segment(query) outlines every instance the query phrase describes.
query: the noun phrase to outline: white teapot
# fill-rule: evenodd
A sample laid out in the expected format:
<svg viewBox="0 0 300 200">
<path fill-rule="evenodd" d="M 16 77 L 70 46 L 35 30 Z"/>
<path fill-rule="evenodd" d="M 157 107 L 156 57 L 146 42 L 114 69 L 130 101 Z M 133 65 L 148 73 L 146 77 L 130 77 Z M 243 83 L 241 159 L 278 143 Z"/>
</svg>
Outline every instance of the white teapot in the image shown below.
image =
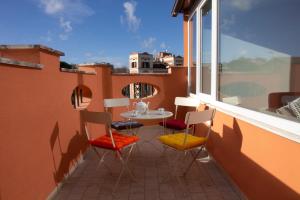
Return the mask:
<svg viewBox="0 0 300 200">
<path fill-rule="evenodd" d="M 148 102 L 146 103 L 141 100 L 141 101 L 133 103 L 135 104 L 135 109 L 138 113 L 143 114 L 144 114 L 148 111 L 150 102 Z"/>
</svg>

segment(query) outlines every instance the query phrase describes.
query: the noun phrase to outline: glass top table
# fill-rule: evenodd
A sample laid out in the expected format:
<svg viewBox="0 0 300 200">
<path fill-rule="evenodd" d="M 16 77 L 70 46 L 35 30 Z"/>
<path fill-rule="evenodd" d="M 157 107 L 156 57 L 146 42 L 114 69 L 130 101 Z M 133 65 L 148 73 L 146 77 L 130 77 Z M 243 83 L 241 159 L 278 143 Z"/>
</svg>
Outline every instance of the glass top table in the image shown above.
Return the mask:
<svg viewBox="0 0 300 200">
<path fill-rule="evenodd" d="M 163 112 L 156 110 L 150 110 L 143 114 L 136 114 L 135 111 L 130 111 L 121 113 L 120 116 L 124 118 L 126 118 L 130 120 L 156 120 L 160 119 L 162 120 L 163 128 L 163 134 L 165 134 L 166 124 L 166 119 L 173 116 L 173 113 L 169 111 L 163 111 Z M 161 150 L 156 147 L 156 146 L 152 144 L 153 137 L 148 140 L 144 140 L 143 143 L 148 143 L 152 145 L 156 149 L 161 152 Z"/>
<path fill-rule="evenodd" d="M 173 113 L 169 111 L 159 112 L 161 111 L 155 110 L 150 110 L 143 114 L 135 114 L 134 111 L 130 111 L 121 113 L 120 115 L 125 118 L 131 119 L 142 120 L 150 120 L 161 119 L 165 119 L 170 117 L 173 116 Z"/>
</svg>

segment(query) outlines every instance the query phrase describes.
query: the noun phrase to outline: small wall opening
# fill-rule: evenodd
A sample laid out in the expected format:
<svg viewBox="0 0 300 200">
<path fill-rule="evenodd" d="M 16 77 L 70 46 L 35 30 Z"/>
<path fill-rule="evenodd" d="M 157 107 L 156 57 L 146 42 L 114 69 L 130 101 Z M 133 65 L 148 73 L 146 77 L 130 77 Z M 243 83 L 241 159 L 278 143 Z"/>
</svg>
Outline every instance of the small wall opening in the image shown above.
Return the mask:
<svg viewBox="0 0 300 200">
<path fill-rule="evenodd" d="M 90 103 L 92 99 L 92 93 L 90 89 L 86 86 L 82 85 L 78 85 L 73 91 L 71 97 L 71 102 L 74 109 L 78 110 L 82 110 L 87 108 Z"/>
<path fill-rule="evenodd" d="M 155 96 L 158 92 L 158 89 L 153 85 L 148 83 L 144 83 L 139 82 L 135 83 L 132 83 L 126 86 L 122 89 L 122 95 L 131 99 L 136 99 L 147 98 Z"/>
</svg>

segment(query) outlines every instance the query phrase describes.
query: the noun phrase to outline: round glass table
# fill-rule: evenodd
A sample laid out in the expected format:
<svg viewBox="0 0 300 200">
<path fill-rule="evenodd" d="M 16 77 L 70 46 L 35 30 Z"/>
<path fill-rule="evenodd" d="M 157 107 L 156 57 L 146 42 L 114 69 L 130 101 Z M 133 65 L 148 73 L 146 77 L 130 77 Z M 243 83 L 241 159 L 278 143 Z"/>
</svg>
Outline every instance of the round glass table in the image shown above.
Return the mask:
<svg viewBox="0 0 300 200">
<path fill-rule="evenodd" d="M 152 120 L 161 119 L 163 120 L 172 116 L 173 116 L 173 113 L 169 111 L 163 111 L 163 112 L 156 110 L 150 110 L 145 113 L 141 114 L 134 111 L 130 111 L 121 113 L 120 115 L 124 118 L 130 119 L 143 120 Z"/>
<path fill-rule="evenodd" d="M 138 113 L 135 111 L 130 111 L 121 113 L 120 116 L 127 119 L 132 120 L 156 120 L 161 119 L 163 123 L 163 134 L 165 134 L 166 124 L 166 119 L 173 116 L 173 113 L 169 111 L 168 111 L 149 110 L 148 111 L 142 114 Z M 157 148 L 154 144 L 152 144 L 151 139 L 152 141 L 154 137 L 147 140 L 145 140 L 141 143 L 149 143 L 159 151 L 161 151 L 161 150 Z"/>
</svg>

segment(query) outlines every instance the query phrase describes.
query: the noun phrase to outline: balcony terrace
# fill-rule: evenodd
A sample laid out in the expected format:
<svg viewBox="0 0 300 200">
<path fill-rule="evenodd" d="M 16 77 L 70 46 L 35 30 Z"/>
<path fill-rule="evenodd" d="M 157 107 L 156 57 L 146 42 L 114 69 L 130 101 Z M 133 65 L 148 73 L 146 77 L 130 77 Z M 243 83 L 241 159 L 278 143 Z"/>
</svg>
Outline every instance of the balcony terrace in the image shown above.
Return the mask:
<svg viewBox="0 0 300 200">
<path fill-rule="evenodd" d="M 94 151 L 87 151 L 83 159 L 76 169 L 64 182 L 58 192 L 53 199 L 58 200 L 68 200 L 87 199 L 85 200 L 103 199 L 107 200 L 112 199 L 147 200 L 164 199 L 168 200 L 177 199 L 194 200 L 198 199 L 227 200 L 232 200 L 245 199 L 239 191 L 228 178 L 226 174 L 221 170 L 214 160 L 207 157 L 207 152 L 200 156 L 204 158 L 193 165 L 184 182 L 188 195 L 184 195 L 183 190 L 174 178 L 167 181 L 164 180 L 169 177 L 170 171 L 166 159 L 161 156 L 162 144 L 156 139 L 163 132 L 162 127 L 158 126 L 145 126 L 139 131 L 140 141 L 142 145 L 135 149 L 129 164 L 136 178 L 136 182 L 129 179 L 128 173 L 124 175 L 114 197 L 112 195 L 112 188 L 113 188 L 120 169 L 119 161 L 113 156 L 107 157 L 107 161 L 111 169 L 115 174 L 111 175 L 102 167 L 97 168 L 99 160 Z M 175 151 L 169 151 L 167 157 L 173 157 Z M 142 141 L 151 139 L 151 144 Z"/>
<path fill-rule="evenodd" d="M 0 200 L 29 199 L 108 199 L 112 198 L 110 191 L 115 178 L 108 175 L 103 168 L 96 169 L 97 160 L 88 147 L 83 124 L 84 120 L 80 111 L 85 104 L 76 106 L 72 97 L 75 88 L 86 87 L 89 91 L 82 91 L 84 96 L 83 101 L 90 100 L 87 110 L 92 111 L 104 111 L 103 98 L 123 98 L 122 89 L 132 83 L 149 83 L 157 88 L 157 94 L 147 99 L 150 103 L 150 109 L 156 109 L 161 107 L 174 112 L 174 99 L 178 96 L 187 96 L 187 68 L 183 67 L 172 68 L 170 74 L 113 74 L 111 65 L 103 64 L 96 64 L 85 66 L 79 70 L 61 70 L 59 63 L 63 53 L 40 45 L 30 45 L 28 46 L 0 46 L 0 90 L 3 95 L 1 98 L 0 115 L 1 138 L 0 143 Z M 277 135 L 268 130 L 229 114 L 218 107 L 207 147 L 207 153 L 211 154 L 211 159 L 206 162 L 199 160 L 198 165 L 194 165 L 187 177 L 185 185 L 188 192 L 187 197 L 182 196 L 182 192 L 174 180 L 166 183 L 160 181 L 167 175 L 167 165 L 156 149 L 146 144 L 139 147 L 140 151 L 135 151 L 129 164 L 137 178 L 137 182 L 130 182 L 126 174 L 122 179 L 118 194 L 120 199 L 244 199 L 243 193 L 248 199 L 299 199 L 300 184 L 299 159 L 295 159 L 300 155 L 299 143 Z M 144 123 L 151 126 L 144 126 L 139 133 L 143 140 L 159 134 L 161 130 L 156 121 Z M 121 120 L 120 114 L 124 109 L 112 109 L 113 120 Z M 118 173 L 118 166 L 112 155 L 109 161 L 114 172 Z M 104 133 L 104 126 L 97 126 L 92 129 L 100 133 Z M 180 110 L 178 118 L 183 118 L 186 110 Z M 153 142 L 159 150 L 160 144 L 154 139 Z M 197 128 L 197 135 L 203 127 Z M 202 105 L 199 110 L 203 109 Z"/>
</svg>

